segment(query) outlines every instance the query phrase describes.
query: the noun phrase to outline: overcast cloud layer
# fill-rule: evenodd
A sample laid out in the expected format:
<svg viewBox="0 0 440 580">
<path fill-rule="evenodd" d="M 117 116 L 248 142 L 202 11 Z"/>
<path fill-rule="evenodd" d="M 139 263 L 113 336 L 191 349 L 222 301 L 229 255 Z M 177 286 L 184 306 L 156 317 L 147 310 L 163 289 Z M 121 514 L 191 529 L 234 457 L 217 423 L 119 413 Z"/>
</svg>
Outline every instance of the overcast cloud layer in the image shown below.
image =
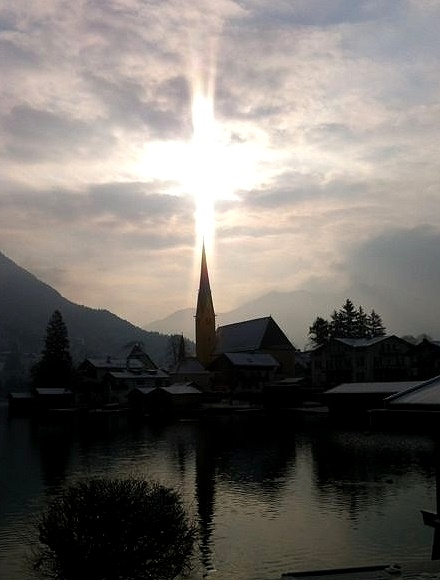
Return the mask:
<svg viewBox="0 0 440 580">
<path fill-rule="evenodd" d="M 439 160 L 440 142 L 440 2 L 436 0 L 147 0 L 34 0 L 14 0 L 0 8 L 0 251 L 76 302 L 109 310 L 139 325 L 195 303 L 198 281 L 193 262 L 199 260 L 200 248 L 195 248 L 194 198 L 178 178 L 182 152 L 192 138 L 191 95 L 197 81 L 215 69 L 215 114 L 225 150 L 238 162 L 235 195 L 216 202 L 216 251 L 210 258 L 215 307 L 220 313 L 271 290 L 317 289 L 332 292 L 357 292 L 351 299 L 368 296 L 367 309 L 376 308 L 386 318 L 387 304 L 395 300 L 407 308 L 418 334 L 425 319 L 439 318 L 440 264 Z"/>
</svg>

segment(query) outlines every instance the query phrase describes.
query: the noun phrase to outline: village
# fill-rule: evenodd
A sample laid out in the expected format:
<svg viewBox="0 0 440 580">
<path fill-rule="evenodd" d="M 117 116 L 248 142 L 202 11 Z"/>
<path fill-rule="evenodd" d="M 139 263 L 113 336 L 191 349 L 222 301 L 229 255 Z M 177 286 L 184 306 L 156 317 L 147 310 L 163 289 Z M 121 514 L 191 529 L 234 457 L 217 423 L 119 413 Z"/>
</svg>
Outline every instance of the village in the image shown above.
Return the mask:
<svg viewBox="0 0 440 580">
<path fill-rule="evenodd" d="M 238 322 L 215 328 L 215 316 L 205 250 L 203 245 L 195 321 L 195 352 L 188 352 L 187 342 L 182 334 L 177 345 L 173 364 L 168 368 L 159 367 L 140 343 L 135 343 L 112 355 L 86 358 L 77 366 L 72 384 L 64 385 L 39 383 L 30 392 L 10 392 L 8 396 L 10 412 L 80 411 L 109 412 L 132 411 L 139 415 L 197 414 L 201 412 L 290 411 L 307 416 L 324 417 L 344 423 L 361 420 L 368 425 L 388 425 L 398 423 L 435 426 L 440 411 L 440 342 L 426 337 L 415 345 L 404 338 L 379 332 L 377 336 L 365 338 L 331 337 L 306 352 L 296 349 L 277 322 L 270 316 Z"/>
</svg>

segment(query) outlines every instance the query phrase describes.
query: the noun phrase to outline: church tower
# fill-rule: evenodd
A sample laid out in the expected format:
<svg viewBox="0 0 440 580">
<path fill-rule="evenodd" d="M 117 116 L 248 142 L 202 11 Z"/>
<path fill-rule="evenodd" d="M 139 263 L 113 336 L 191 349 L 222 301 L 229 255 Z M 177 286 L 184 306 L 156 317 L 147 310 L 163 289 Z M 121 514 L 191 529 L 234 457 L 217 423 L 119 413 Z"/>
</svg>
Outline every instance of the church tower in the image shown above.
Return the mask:
<svg viewBox="0 0 440 580">
<path fill-rule="evenodd" d="M 204 241 L 202 249 L 200 280 L 195 321 L 196 357 L 205 368 L 212 360 L 216 342 L 215 323 L 215 316 L 210 286 L 206 257 Z"/>
</svg>

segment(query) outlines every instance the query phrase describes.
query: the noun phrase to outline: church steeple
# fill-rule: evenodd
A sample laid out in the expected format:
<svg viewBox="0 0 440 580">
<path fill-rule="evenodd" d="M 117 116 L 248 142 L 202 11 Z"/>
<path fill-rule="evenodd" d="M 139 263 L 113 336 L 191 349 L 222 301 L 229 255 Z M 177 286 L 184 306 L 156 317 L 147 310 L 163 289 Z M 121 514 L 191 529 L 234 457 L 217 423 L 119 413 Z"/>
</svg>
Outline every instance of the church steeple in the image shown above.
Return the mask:
<svg viewBox="0 0 440 580">
<path fill-rule="evenodd" d="M 200 280 L 195 321 L 196 355 L 199 360 L 205 367 L 211 362 L 215 347 L 215 342 L 216 338 L 215 331 L 215 316 L 210 286 L 206 257 L 205 246 L 203 241 L 201 263 Z"/>
</svg>

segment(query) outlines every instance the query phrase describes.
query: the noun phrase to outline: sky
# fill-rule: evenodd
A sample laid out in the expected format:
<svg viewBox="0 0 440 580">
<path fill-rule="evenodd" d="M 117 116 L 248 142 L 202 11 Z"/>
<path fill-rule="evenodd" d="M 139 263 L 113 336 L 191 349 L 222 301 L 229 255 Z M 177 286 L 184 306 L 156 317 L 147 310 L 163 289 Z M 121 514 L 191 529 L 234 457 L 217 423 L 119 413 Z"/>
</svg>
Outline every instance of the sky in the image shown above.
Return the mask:
<svg viewBox="0 0 440 580">
<path fill-rule="evenodd" d="M 140 326 L 196 303 L 202 236 L 206 241 L 215 308 L 221 313 L 271 291 L 351 292 L 355 304 L 357 290 L 369 288 L 372 303 L 364 306 L 381 311 L 381 297 L 402 299 L 412 316 L 419 311 L 436 313 L 440 286 L 440 222 L 439 199 L 440 164 L 440 0 L 75 0 L 0 1 L 0 251 L 74 302 L 110 311 Z"/>
</svg>

